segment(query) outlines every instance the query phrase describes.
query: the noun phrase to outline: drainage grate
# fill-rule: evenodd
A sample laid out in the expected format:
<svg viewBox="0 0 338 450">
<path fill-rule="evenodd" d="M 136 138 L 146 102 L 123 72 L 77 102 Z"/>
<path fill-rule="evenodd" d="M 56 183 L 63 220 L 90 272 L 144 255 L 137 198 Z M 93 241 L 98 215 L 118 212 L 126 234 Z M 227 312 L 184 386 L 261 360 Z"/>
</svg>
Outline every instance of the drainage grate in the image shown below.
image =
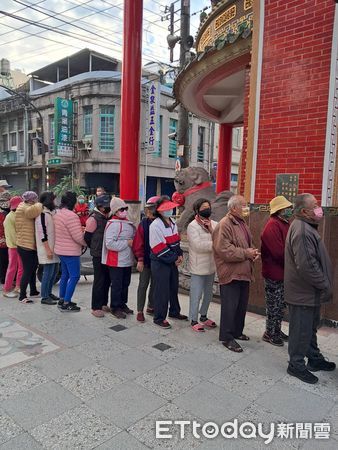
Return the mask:
<svg viewBox="0 0 338 450">
<path fill-rule="evenodd" d="M 128 328 L 122 325 L 119 324 L 111 327 L 109 328 L 112 330 L 118 332 L 122 331 L 127 329 Z"/>
<path fill-rule="evenodd" d="M 172 348 L 170 345 L 163 343 L 159 343 L 155 345 L 154 344 L 153 348 L 157 349 L 163 352 L 164 351 L 169 349 Z"/>
</svg>

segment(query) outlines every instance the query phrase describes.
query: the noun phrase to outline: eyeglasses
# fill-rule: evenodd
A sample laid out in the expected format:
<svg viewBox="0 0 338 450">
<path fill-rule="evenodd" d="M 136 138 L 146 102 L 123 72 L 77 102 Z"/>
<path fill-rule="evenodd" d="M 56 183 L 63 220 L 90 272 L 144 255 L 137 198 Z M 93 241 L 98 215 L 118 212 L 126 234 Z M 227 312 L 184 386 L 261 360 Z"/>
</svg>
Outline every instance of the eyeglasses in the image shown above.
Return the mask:
<svg viewBox="0 0 338 450">
<path fill-rule="evenodd" d="M 123 207 L 118 210 L 119 211 L 121 212 L 128 211 L 128 205 L 127 207 Z"/>
</svg>

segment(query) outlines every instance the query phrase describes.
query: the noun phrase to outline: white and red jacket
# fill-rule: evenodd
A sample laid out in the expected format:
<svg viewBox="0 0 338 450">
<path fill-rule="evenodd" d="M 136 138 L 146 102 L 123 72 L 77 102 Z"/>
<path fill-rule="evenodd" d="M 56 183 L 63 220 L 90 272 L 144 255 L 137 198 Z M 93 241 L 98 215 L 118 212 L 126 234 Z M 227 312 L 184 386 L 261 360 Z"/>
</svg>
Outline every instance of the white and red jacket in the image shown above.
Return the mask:
<svg viewBox="0 0 338 450">
<path fill-rule="evenodd" d="M 135 235 L 135 227 L 132 222 L 127 219 L 121 219 L 115 216 L 113 216 L 107 223 L 104 234 L 102 252 L 102 263 L 111 267 L 129 267 L 133 266 L 135 259 L 131 248 L 128 244 L 128 240 L 133 240 Z"/>
<path fill-rule="evenodd" d="M 180 247 L 180 237 L 178 233 L 177 226 L 174 220 L 170 218 L 170 225 L 160 218 L 156 218 L 150 226 L 149 236 L 151 252 L 151 259 L 168 264 L 174 263 L 183 253 Z"/>
</svg>

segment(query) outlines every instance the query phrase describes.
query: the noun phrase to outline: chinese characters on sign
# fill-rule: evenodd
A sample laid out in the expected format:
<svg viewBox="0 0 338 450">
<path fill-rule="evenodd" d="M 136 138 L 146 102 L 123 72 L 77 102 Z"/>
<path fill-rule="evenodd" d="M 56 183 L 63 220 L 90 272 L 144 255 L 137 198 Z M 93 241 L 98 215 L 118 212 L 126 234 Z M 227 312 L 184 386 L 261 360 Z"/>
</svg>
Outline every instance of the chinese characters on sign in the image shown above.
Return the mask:
<svg viewBox="0 0 338 450">
<path fill-rule="evenodd" d="M 73 157 L 73 105 L 72 101 L 60 98 L 56 98 L 55 103 L 54 125 L 55 129 L 54 154 L 58 156 Z"/>
<path fill-rule="evenodd" d="M 295 198 L 298 194 L 299 176 L 298 174 L 278 174 L 276 177 L 276 195 L 282 195 L 286 197 L 290 202 L 293 202 Z"/>
<path fill-rule="evenodd" d="M 147 153 L 158 153 L 159 149 L 159 145 L 160 111 L 160 83 L 156 82 L 152 82 L 149 88 L 148 109 L 148 116 L 147 139 Z"/>
<path fill-rule="evenodd" d="M 210 23 L 201 36 L 197 41 L 197 52 L 203 52 L 206 47 L 213 46 L 217 38 L 224 36 L 230 32 L 236 34 L 243 22 L 251 23 L 253 18 L 253 14 L 252 10 L 253 2 L 252 0 L 238 0 L 233 2 L 233 4 L 215 17 Z"/>
</svg>

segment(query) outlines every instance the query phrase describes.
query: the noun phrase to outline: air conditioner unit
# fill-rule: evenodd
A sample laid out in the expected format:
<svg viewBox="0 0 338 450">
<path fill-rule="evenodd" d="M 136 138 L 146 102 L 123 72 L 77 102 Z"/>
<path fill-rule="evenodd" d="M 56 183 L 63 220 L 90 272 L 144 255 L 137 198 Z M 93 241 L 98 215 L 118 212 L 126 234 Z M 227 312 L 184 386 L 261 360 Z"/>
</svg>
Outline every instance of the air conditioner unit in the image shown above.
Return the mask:
<svg viewBox="0 0 338 450">
<path fill-rule="evenodd" d="M 85 138 L 83 139 L 82 140 L 83 146 L 85 150 L 91 150 L 92 148 L 92 138 Z"/>
</svg>

